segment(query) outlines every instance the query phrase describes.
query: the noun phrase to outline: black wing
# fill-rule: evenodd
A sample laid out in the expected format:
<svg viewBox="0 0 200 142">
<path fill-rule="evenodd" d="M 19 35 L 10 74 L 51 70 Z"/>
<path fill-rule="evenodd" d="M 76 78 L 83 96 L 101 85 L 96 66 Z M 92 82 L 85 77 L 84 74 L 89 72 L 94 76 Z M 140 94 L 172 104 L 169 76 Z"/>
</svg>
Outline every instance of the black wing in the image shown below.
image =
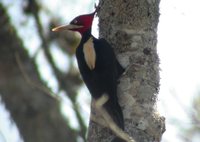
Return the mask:
<svg viewBox="0 0 200 142">
<path fill-rule="evenodd" d="M 94 40 L 95 49 L 97 54 L 96 62 L 96 66 L 95 71 L 97 75 L 97 76 L 101 77 L 99 79 L 101 83 L 102 84 L 98 86 L 101 86 L 105 92 L 102 93 L 106 93 L 109 97 L 109 99 L 108 101 L 104 106 L 113 119 L 120 128 L 124 129 L 124 123 L 122 111 L 120 106 L 118 102 L 117 91 L 117 81 L 120 75 L 122 74 L 124 70 L 119 63 L 116 58 L 116 57 L 112 48 L 109 44 L 105 39 L 101 39 L 97 40 Z"/>
<path fill-rule="evenodd" d="M 93 98 L 98 98 L 102 96 L 103 94 L 107 94 L 109 98 L 109 99 L 104 105 L 104 107 L 110 115 L 114 121 L 120 128 L 124 129 L 123 115 L 122 112 L 121 108 L 118 102 L 117 93 L 117 81 L 123 70 L 123 69 L 118 62 L 115 55 L 113 50 L 106 40 L 104 39 L 95 39 L 94 37 L 93 42 L 96 54 L 96 57 L 95 68 L 91 70 L 87 65 L 84 58 L 83 51 L 83 43 L 81 43 L 77 49 L 76 54 L 80 72 L 85 83 L 91 94 Z"/>
</svg>

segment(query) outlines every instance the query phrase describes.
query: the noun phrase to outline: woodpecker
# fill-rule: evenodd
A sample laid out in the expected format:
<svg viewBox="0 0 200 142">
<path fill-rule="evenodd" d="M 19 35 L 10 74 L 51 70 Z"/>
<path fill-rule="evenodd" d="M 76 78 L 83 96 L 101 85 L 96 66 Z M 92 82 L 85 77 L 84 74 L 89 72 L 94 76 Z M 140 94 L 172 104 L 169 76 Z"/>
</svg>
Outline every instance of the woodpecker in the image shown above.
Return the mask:
<svg viewBox="0 0 200 142">
<path fill-rule="evenodd" d="M 117 60 L 112 47 L 110 45 L 104 38 L 99 39 L 95 38 L 91 33 L 91 29 L 93 20 L 96 10 L 92 13 L 78 16 L 71 21 L 69 25 L 64 25 L 53 28 L 52 31 L 59 31 L 68 30 L 81 33 L 81 40 L 79 45 L 76 50 L 76 56 L 78 64 L 79 69 L 83 80 L 90 92 L 90 93 L 94 99 L 100 98 L 103 94 L 107 94 L 109 98 L 107 102 L 103 106 L 108 113 L 116 124 L 124 131 L 124 122 L 122 110 L 118 102 L 117 92 L 117 88 L 118 80 L 124 71 L 123 67 L 119 63 Z"/>
</svg>

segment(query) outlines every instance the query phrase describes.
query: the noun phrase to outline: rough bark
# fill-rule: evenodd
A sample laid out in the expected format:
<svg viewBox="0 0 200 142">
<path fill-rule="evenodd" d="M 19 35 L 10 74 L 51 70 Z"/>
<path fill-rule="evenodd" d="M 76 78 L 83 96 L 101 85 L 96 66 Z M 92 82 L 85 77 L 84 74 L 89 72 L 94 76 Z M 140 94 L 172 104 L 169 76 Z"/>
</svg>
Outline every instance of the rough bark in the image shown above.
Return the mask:
<svg viewBox="0 0 200 142">
<path fill-rule="evenodd" d="M 19 130 L 21 135 L 25 142 L 67 142 L 70 137 L 71 141 L 75 141 L 75 135 L 67 126 L 67 122 L 63 118 L 60 112 L 59 106 L 59 102 L 51 97 L 43 91 L 34 86 L 27 82 L 24 75 L 20 69 L 16 59 L 16 55 L 19 55 L 24 70 L 29 77 L 31 81 L 36 82 L 40 84 L 40 80 L 34 64 L 28 56 L 27 52 L 24 50 L 22 42 L 18 37 L 14 29 L 10 24 L 9 19 L 5 11 L 4 7 L 0 3 L 0 26 L 1 24 L 0 33 L 0 94 L 2 99 L 10 113 Z"/>
<path fill-rule="evenodd" d="M 160 0 L 117 0 L 119 1 L 111 0 L 100 0 L 100 11 L 98 12 L 99 18 L 99 28 L 100 36 L 106 39 L 112 46 L 115 50 L 119 60 L 126 69 L 125 74 L 121 77 L 118 89 L 118 94 L 123 111 L 125 122 L 125 131 L 136 140 L 136 142 L 159 142 L 165 130 L 165 121 L 164 117 L 161 117 L 157 111 L 155 105 L 159 88 L 159 60 L 156 47 L 157 41 L 157 27 L 159 19 L 159 4 Z M 91 121 L 90 122 L 88 140 L 90 142 L 109 142 L 113 137 L 108 129 L 101 126 Z M 94 110 L 93 106 L 91 110 Z"/>
</svg>

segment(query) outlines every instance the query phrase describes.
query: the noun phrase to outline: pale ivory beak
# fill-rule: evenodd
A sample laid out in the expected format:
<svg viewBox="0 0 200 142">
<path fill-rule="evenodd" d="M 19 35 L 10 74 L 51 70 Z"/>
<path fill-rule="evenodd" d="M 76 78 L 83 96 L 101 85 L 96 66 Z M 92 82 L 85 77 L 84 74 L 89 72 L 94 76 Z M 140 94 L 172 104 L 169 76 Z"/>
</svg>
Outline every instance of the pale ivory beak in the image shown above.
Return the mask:
<svg viewBox="0 0 200 142">
<path fill-rule="evenodd" d="M 54 32 L 66 30 L 72 30 L 84 27 L 85 26 L 78 25 L 74 25 L 70 24 L 68 25 L 64 25 L 53 28 L 52 31 Z"/>
</svg>

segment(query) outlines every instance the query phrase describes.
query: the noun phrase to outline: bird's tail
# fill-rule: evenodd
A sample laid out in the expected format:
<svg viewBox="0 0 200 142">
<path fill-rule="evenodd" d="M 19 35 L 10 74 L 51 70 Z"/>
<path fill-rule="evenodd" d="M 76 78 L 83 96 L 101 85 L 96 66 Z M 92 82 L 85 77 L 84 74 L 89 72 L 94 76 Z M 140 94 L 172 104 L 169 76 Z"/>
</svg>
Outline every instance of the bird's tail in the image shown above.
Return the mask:
<svg viewBox="0 0 200 142">
<path fill-rule="evenodd" d="M 113 102 L 113 100 L 109 99 L 104 105 L 104 107 L 110 116 L 117 126 L 123 130 L 124 130 L 124 120 L 122 110 L 118 102 Z"/>
<path fill-rule="evenodd" d="M 113 101 L 109 99 L 104 105 L 104 107 L 110 116 L 117 126 L 123 130 L 124 130 L 124 120 L 122 110 L 118 102 L 113 102 Z M 113 139 L 112 142 L 125 142 L 125 141 L 117 137 Z"/>
<path fill-rule="evenodd" d="M 118 137 L 116 137 L 110 142 L 126 142 L 126 141 Z"/>
</svg>

